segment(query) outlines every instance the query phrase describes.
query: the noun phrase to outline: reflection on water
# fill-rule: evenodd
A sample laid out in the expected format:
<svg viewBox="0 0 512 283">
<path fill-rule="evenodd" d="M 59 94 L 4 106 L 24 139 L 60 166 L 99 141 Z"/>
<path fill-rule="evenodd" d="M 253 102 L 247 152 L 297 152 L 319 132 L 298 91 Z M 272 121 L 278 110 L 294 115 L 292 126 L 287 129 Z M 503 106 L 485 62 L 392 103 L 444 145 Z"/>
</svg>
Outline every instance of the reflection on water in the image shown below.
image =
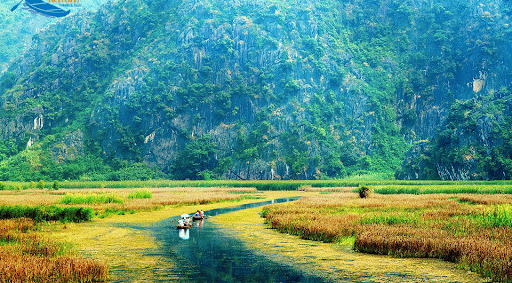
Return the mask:
<svg viewBox="0 0 512 283">
<path fill-rule="evenodd" d="M 202 229 L 203 221 L 205 220 L 200 219 L 202 220 L 194 220 L 193 223 L 193 227 L 197 227 L 201 230 Z"/>
<path fill-rule="evenodd" d="M 299 270 L 286 265 L 281 265 L 269 260 L 262 256 L 256 254 L 245 248 L 242 242 L 228 235 L 220 228 L 207 220 L 194 222 L 192 229 L 179 230 L 171 225 L 176 218 L 171 218 L 158 223 L 153 229 L 158 241 L 162 243 L 162 253 L 168 258 L 177 263 L 177 267 L 170 267 L 166 274 L 170 277 L 177 276 L 188 282 L 321 282 L 325 281 L 319 278 L 303 274 Z M 264 205 L 273 203 L 290 201 L 298 198 L 286 198 L 272 201 L 243 205 L 238 207 L 217 209 L 204 212 L 207 216 L 211 216 Z M 166 281 L 163 273 L 161 281 Z"/>
<path fill-rule="evenodd" d="M 136 245 L 132 251 L 127 243 L 120 251 L 117 246 L 111 246 L 113 251 L 112 257 L 125 259 L 121 261 L 117 260 L 116 266 L 112 270 L 112 282 L 332 282 L 445 282 L 488 282 L 473 273 L 453 272 L 445 265 L 433 260 L 413 259 L 399 259 L 360 254 L 356 254 L 351 250 L 341 252 L 338 246 L 312 242 L 304 242 L 293 237 L 275 237 L 274 232 L 259 226 L 254 230 L 250 230 L 251 224 L 242 224 L 241 231 L 245 234 L 244 242 L 229 236 L 233 231 L 233 225 L 229 231 L 223 231 L 222 227 L 214 225 L 210 220 L 194 222 L 191 229 L 180 231 L 175 227 L 178 216 L 151 225 L 142 225 L 134 223 L 115 223 L 110 225 L 118 228 L 109 233 L 122 234 L 126 231 L 139 231 L 145 235 L 150 232 L 159 244 L 159 248 L 142 248 L 146 252 L 139 256 Z M 256 204 L 245 205 L 238 207 L 207 211 L 207 215 L 216 215 L 272 203 L 273 201 Z M 274 200 L 274 203 L 295 200 L 295 199 Z M 135 237 L 130 237 L 125 242 L 133 241 Z M 247 242 L 253 249 L 245 248 Z M 233 218 L 236 214 L 227 216 Z"/>
<path fill-rule="evenodd" d="M 228 213 L 250 208 L 253 208 L 270 204 L 287 202 L 292 201 L 298 200 L 300 197 L 291 197 L 289 198 L 283 198 L 262 202 L 245 204 L 240 206 L 223 208 L 210 210 L 205 212 L 206 216 L 214 216 L 216 215 Z"/>
<path fill-rule="evenodd" d="M 179 231 L 179 238 L 183 240 L 188 240 L 190 237 L 189 229 L 178 229 Z"/>
</svg>

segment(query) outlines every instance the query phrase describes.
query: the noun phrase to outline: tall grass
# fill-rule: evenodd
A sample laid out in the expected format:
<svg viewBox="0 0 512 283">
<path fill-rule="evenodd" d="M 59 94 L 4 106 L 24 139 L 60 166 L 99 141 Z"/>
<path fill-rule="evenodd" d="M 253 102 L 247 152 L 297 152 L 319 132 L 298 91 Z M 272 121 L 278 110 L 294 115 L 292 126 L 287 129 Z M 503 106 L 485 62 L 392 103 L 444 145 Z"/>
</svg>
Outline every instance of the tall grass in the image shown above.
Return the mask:
<svg viewBox="0 0 512 283">
<path fill-rule="evenodd" d="M 338 242 L 346 236 L 355 236 L 354 248 L 362 252 L 405 257 L 434 257 L 457 263 L 465 268 L 479 273 L 497 282 L 512 282 L 512 198 L 507 195 L 460 195 L 456 196 L 442 194 L 420 195 L 374 195 L 366 199 L 359 198 L 356 192 L 305 197 L 293 204 L 279 204 L 265 207 L 263 215 L 266 222 L 273 228 L 308 239 L 329 242 Z"/>
<path fill-rule="evenodd" d="M 391 180 L 371 179 L 365 179 L 351 178 L 353 179 L 329 180 L 301 180 L 269 181 L 226 181 L 222 180 L 200 181 L 184 181 L 162 180 L 136 181 L 67 181 L 59 182 L 59 189 L 101 189 L 105 188 L 116 189 L 138 188 L 193 187 L 199 188 L 214 187 L 229 187 L 233 188 L 242 187 L 251 187 L 261 190 L 295 190 L 310 187 L 317 188 L 334 187 L 357 187 L 361 185 L 369 186 L 375 189 L 375 193 L 382 194 L 425 194 L 448 193 L 464 193 L 495 194 L 499 193 L 512 194 L 512 181 L 438 181 L 434 180 L 418 181 Z M 0 185 L 0 190 L 19 190 L 40 187 L 40 183 L 30 182 L 2 182 Z M 44 189 L 52 189 L 52 183 L 43 183 Z"/>
<path fill-rule="evenodd" d="M 373 226 L 371 230 L 367 229 L 358 234 L 355 241 L 354 246 L 356 250 L 363 252 L 404 257 L 422 257 L 439 258 L 448 261 L 458 263 L 466 268 L 490 278 L 495 282 L 512 282 L 512 264 L 509 259 L 512 258 L 512 247 L 491 239 L 482 235 L 464 236 L 453 237 L 453 234 L 443 230 L 428 228 L 395 227 L 377 226 Z"/>
<path fill-rule="evenodd" d="M 368 225 L 371 224 L 377 224 L 394 225 L 401 224 L 399 225 L 408 224 L 414 224 L 418 223 L 418 219 L 413 215 L 408 215 L 397 213 L 385 213 L 381 214 L 376 214 L 368 215 L 361 219 L 359 223 Z"/>
<path fill-rule="evenodd" d="M 497 205 L 491 208 L 487 211 L 481 215 L 475 216 L 481 223 L 481 225 L 488 227 L 512 227 L 512 205 L 508 204 L 502 205 Z"/>
<path fill-rule="evenodd" d="M 512 194 L 512 186 L 508 184 L 497 185 L 495 184 L 480 184 L 465 183 L 459 184 L 444 185 L 446 184 L 432 186 L 404 185 L 391 185 L 375 188 L 374 192 L 380 194 L 413 194 L 417 195 L 424 194 L 460 194 L 464 193 L 473 194 Z"/>
<path fill-rule="evenodd" d="M 55 283 L 74 282 L 104 282 L 108 281 L 108 267 L 91 259 L 75 257 L 67 257 L 47 258 L 34 256 L 18 255 L 4 252 L 0 252 L 0 282 L 4 283 L 27 282 Z"/>
<path fill-rule="evenodd" d="M 13 220 L 0 220 L 0 270 L 0 282 L 103 282 L 108 280 L 108 267 L 94 260 L 82 258 L 75 256 L 69 245 L 46 238 L 37 232 L 37 225 L 32 219 L 22 218 Z"/>
<path fill-rule="evenodd" d="M 84 207 L 89 209 L 93 209 L 97 217 L 105 217 L 114 214 L 120 214 L 133 213 L 139 211 L 149 211 L 161 208 L 168 205 L 190 205 L 211 203 L 227 201 L 236 201 L 251 198 L 259 192 L 254 188 L 241 187 L 235 188 L 206 187 L 202 188 L 189 187 L 172 188 L 168 187 L 164 188 L 128 189 L 61 189 L 58 191 L 43 191 L 35 189 L 23 191 L 0 191 L 0 203 L 10 206 L 23 205 L 28 204 L 32 207 L 41 206 L 49 206 L 56 205 L 60 207 Z"/>
<path fill-rule="evenodd" d="M 129 193 L 127 197 L 129 199 L 148 199 L 152 198 L 153 195 L 152 194 L 149 190 L 137 190 L 137 191 Z"/>
<path fill-rule="evenodd" d="M 68 207 L 64 208 L 56 206 L 47 206 L 43 205 L 34 207 L 22 205 L 16 205 L 12 206 L 2 205 L 0 208 L 0 219 L 29 218 L 37 222 L 46 221 L 77 222 L 82 222 L 91 220 L 94 215 L 94 211 L 90 208 L 72 207 Z"/>
<path fill-rule="evenodd" d="M 87 194 L 67 194 L 63 196 L 59 203 L 64 204 L 101 204 L 116 203 L 120 204 L 124 203 L 123 199 L 116 194 L 112 194 L 100 193 L 101 194 L 93 193 Z"/>
</svg>

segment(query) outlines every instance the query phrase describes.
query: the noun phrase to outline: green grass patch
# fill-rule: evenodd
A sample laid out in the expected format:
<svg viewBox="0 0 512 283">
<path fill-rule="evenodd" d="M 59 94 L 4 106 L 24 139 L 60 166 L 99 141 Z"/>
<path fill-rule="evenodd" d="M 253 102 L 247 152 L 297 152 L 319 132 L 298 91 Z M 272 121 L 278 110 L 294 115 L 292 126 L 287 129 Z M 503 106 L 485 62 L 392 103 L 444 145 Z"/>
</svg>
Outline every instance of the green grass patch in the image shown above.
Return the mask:
<svg viewBox="0 0 512 283">
<path fill-rule="evenodd" d="M 444 184 L 438 185 L 411 185 L 407 186 L 403 185 L 392 185 L 379 187 L 375 188 L 374 192 L 380 194 L 413 194 L 417 195 L 422 194 L 464 194 L 462 193 L 471 194 L 512 194 L 512 186 L 508 184 L 499 185 L 491 183 L 487 184 L 475 184 L 468 182 L 459 184 L 455 183 L 448 185 Z"/>
<path fill-rule="evenodd" d="M 357 237 L 353 236 L 346 236 L 342 237 L 339 237 L 337 240 L 337 244 L 344 245 L 352 247 L 354 246 L 355 238 Z"/>
<path fill-rule="evenodd" d="M 124 203 L 122 198 L 114 194 L 101 194 L 91 193 L 89 194 L 67 194 L 61 198 L 61 200 L 57 203 L 64 204 L 96 204 L 117 203 L 121 204 Z"/>
<path fill-rule="evenodd" d="M 137 191 L 129 193 L 127 197 L 129 199 L 151 199 L 153 196 L 151 192 L 147 190 L 137 190 Z"/>
<path fill-rule="evenodd" d="M 375 224 L 396 225 L 413 224 L 417 224 L 418 220 L 417 217 L 411 217 L 407 215 L 399 214 L 371 214 L 373 215 L 368 215 L 362 218 L 360 221 L 361 224 Z"/>
<path fill-rule="evenodd" d="M 8 206 L 4 205 L 0 207 L 0 219 L 26 218 L 30 218 L 37 222 L 50 221 L 73 222 L 83 222 L 91 220 L 94 215 L 94 210 L 90 208 L 72 207 L 66 207 L 66 208 L 55 206 L 26 206 L 22 205 Z"/>
<path fill-rule="evenodd" d="M 374 193 L 381 194 L 416 194 L 414 195 L 420 194 L 420 189 L 418 188 L 398 187 L 386 187 L 382 188 L 374 189 Z M 357 189 L 353 191 L 357 193 Z"/>
<path fill-rule="evenodd" d="M 508 204 L 502 205 L 495 205 L 482 215 L 476 216 L 482 226 L 487 227 L 512 227 L 512 205 Z"/>
<path fill-rule="evenodd" d="M 512 181 L 449 181 L 427 180 L 423 181 L 385 180 L 373 179 L 368 179 L 313 180 L 260 181 L 225 181 L 221 180 L 201 181 L 184 181 L 162 180 L 134 181 L 63 181 L 58 183 L 58 188 L 63 189 L 100 188 L 133 188 L 182 187 L 228 187 L 232 188 L 249 187 L 264 191 L 271 190 L 281 191 L 288 190 L 298 190 L 308 187 L 352 187 L 356 188 L 362 185 L 368 186 L 374 188 L 374 193 L 381 194 L 436 194 L 440 193 L 449 194 L 465 193 L 480 194 L 512 194 Z M 0 182 L 0 190 L 16 190 L 43 187 L 38 183 L 33 182 Z M 43 184 L 45 189 L 52 189 L 52 183 L 47 182 Z"/>
<path fill-rule="evenodd" d="M 265 196 L 248 195 L 243 195 L 238 199 L 236 199 L 237 201 L 248 200 L 265 199 Z"/>
</svg>

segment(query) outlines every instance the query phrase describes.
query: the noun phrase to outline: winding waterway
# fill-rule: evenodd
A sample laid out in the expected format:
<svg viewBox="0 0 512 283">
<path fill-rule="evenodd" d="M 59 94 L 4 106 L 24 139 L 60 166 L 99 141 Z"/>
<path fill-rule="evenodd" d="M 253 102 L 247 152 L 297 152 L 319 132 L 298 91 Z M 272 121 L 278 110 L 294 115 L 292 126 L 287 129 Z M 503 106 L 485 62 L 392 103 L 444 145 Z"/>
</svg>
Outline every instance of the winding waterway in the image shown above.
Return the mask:
<svg viewBox="0 0 512 283">
<path fill-rule="evenodd" d="M 303 253 L 303 259 L 293 263 L 278 260 L 266 252 L 267 248 L 252 249 L 243 241 L 235 237 L 233 233 L 207 219 L 199 222 L 194 222 L 193 228 L 186 230 L 179 230 L 175 228 L 179 215 L 155 223 L 141 229 L 149 229 L 160 247 L 145 256 L 163 259 L 167 264 L 161 265 L 157 270 L 147 271 L 151 273 L 151 282 L 316 282 L 433 282 L 483 282 L 479 280 L 458 280 L 467 277 L 458 272 L 455 280 L 444 274 L 439 275 L 429 274 L 430 264 L 437 265 L 434 260 L 385 258 L 371 255 L 357 254 L 350 252 L 345 252 L 336 264 L 340 264 L 344 261 L 351 263 L 375 261 L 381 261 L 381 265 L 377 264 L 372 268 L 360 268 L 349 270 L 342 268 L 327 271 L 311 272 L 307 259 L 309 250 L 321 248 L 322 243 L 305 244 L 311 247 L 301 251 L 301 244 L 293 244 L 287 248 L 295 249 Z M 241 205 L 237 207 L 224 208 L 205 211 L 206 216 L 213 216 L 261 206 L 273 203 L 292 201 L 299 198 L 284 198 L 270 201 Z M 425 270 L 427 274 L 416 276 L 402 268 L 400 264 L 408 268 Z M 262 236 L 258 241 L 268 246 L 269 251 L 276 244 Z M 392 272 L 383 272 L 383 277 L 379 277 L 379 266 L 392 267 Z M 131 282 L 129 278 L 118 278 L 121 282 Z M 333 252 L 330 246 L 323 247 L 328 253 Z M 473 275 L 468 274 L 471 278 L 478 279 Z M 376 278 L 384 279 L 375 281 Z M 393 264 L 404 261 L 397 265 Z"/>
<path fill-rule="evenodd" d="M 178 217 L 173 217 L 160 222 L 153 226 L 153 232 L 158 242 L 162 243 L 162 253 L 174 262 L 173 267 L 160 275 L 165 278 L 165 273 L 172 278 L 179 278 L 184 281 L 191 282 L 323 282 L 322 278 L 304 274 L 299 270 L 286 265 L 280 265 L 245 248 L 243 243 L 225 233 L 222 228 L 206 220 L 195 222 L 193 229 L 179 230 L 173 228 Z M 295 200 L 298 198 L 284 198 L 265 202 L 255 203 L 234 207 L 210 210 L 205 212 L 208 217 L 269 204 Z M 166 281 L 163 277 L 161 281 Z"/>
</svg>

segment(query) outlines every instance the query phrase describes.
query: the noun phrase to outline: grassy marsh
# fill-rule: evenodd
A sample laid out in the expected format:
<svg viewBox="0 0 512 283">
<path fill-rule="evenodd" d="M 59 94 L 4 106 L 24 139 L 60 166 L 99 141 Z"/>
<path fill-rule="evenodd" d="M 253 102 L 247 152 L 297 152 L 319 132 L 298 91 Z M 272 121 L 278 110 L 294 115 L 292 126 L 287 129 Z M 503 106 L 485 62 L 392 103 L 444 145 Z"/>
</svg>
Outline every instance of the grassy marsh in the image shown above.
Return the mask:
<svg viewBox="0 0 512 283">
<path fill-rule="evenodd" d="M 66 243 L 60 242 L 46 236 L 39 232 L 39 226 L 31 219 L 24 218 L 14 219 L 0 220 L 0 282 L 102 282 L 108 280 L 108 267 L 103 263 L 94 259 L 77 256 L 76 252 Z"/>
<path fill-rule="evenodd" d="M 216 216 L 210 220 L 225 227 L 236 237 L 244 241 L 249 248 L 266 256 L 272 260 L 282 264 L 287 264 L 293 267 L 299 267 L 303 271 L 310 274 L 323 277 L 332 282 L 424 282 L 485 282 L 481 277 L 474 273 L 458 269 L 452 264 L 433 259 L 395 258 L 386 256 L 357 253 L 352 248 L 354 237 L 343 238 L 336 244 L 305 240 L 298 237 L 280 233 L 273 229 L 268 229 L 264 219 L 258 214 L 262 211 L 261 207 Z"/>
<path fill-rule="evenodd" d="M 110 276 L 129 276 L 135 280 L 150 278 L 150 274 L 164 264 L 162 259 L 146 256 L 147 252 L 158 247 L 149 234 L 138 228 L 168 217 L 201 209 L 205 210 L 283 197 L 289 197 L 298 195 L 309 196 L 295 203 L 268 207 L 263 211 L 269 224 L 282 231 L 308 239 L 338 243 L 338 245 L 320 244 L 326 248 L 333 249 L 340 248 L 352 256 L 361 256 L 347 248 L 347 243 L 363 252 L 398 256 L 433 257 L 454 261 L 464 268 L 470 269 L 492 278 L 509 278 L 507 266 L 499 265 L 495 260 L 508 255 L 508 249 L 500 249 L 499 244 L 509 249 L 511 242 L 506 239 L 507 233 L 511 232 L 512 194 L 493 194 L 497 192 L 506 192 L 510 182 L 461 182 L 457 183 L 439 182 L 366 181 L 364 185 L 371 185 L 375 192 L 367 199 L 359 199 L 356 194 L 357 186 L 364 184 L 359 180 L 341 181 L 289 181 L 283 182 L 269 181 L 195 181 L 187 182 L 162 181 L 101 183 L 87 182 L 83 183 L 61 182 L 59 190 L 29 188 L 25 189 L 0 191 L 0 205 L 11 207 L 18 205 L 89 209 L 95 211 L 95 217 L 88 223 L 50 224 L 33 234 L 51 234 L 54 239 L 74 244 L 80 255 L 85 253 L 84 263 L 94 258 L 110 264 L 99 264 L 105 268 L 111 267 Z M 443 238 L 465 243 L 447 257 L 446 250 L 451 246 L 438 244 Z M 384 257 L 401 270 L 401 259 L 378 256 L 374 262 L 382 261 Z M 478 249 L 480 253 L 454 257 L 463 248 L 467 250 Z M 244 217 L 242 227 L 262 224 L 249 217 Z M 425 271 L 429 263 L 419 260 L 411 265 Z M 255 241 L 260 237 L 274 237 L 274 235 L 256 232 L 252 232 Z M 296 249 L 305 243 L 293 242 L 287 248 Z M 21 188 L 27 184 L 9 183 L 7 187 L 16 186 Z M 278 253 L 290 254 L 284 249 L 276 250 L 275 256 L 279 257 Z M 424 235 L 429 231 L 435 231 L 428 240 Z M 490 247 L 500 254 L 485 253 Z M 444 194 L 440 192 L 468 192 L 472 193 Z M 339 271 L 348 272 L 344 267 L 333 268 Z M 488 267 L 489 263 L 502 271 Z M 16 260 L 22 260 L 25 255 L 21 254 Z M 380 275 L 378 268 L 371 272 Z M 469 280 L 457 280 L 463 282 L 478 282 Z M 430 247 L 446 247 L 437 250 Z M 286 187 L 294 190 L 285 191 Z M 410 190 L 400 190 L 404 187 Z"/>
<path fill-rule="evenodd" d="M 157 275 L 162 266 L 169 266 L 169 260 L 148 255 L 159 247 L 147 230 L 141 228 L 170 217 L 184 213 L 191 213 L 199 209 L 207 210 L 284 197 L 303 195 L 310 195 L 314 193 L 302 192 L 285 192 L 279 191 L 255 192 L 250 195 L 258 196 L 263 199 L 243 199 L 235 203 L 229 202 L 222 202 L 203 204 L 193 204 L 177 206 L 166 206 L 157 210 L 142 211 L 134 214 L 118 215 L 113 215 L 106 218 L 97 218 L 88 223 L 66 224 L 66 229 L 57 229 L 50 231 L 53 237 L 59 240 L 72 243 L 85 254 L 109 263 L 112 279 L 126 277 L 133 281 L 142 281 L 151 282 Z M 177 278 L 169 278 L 170 281 L 175 280 L 179 282 Z"/>
<path fill-rule="evenodd" d="M 157 247 L 150 235 L 137 227 L 186 212 L 193 212 L 201 207 L 212 208 L 232 205 L 232 202 L 244 203 L 258 201 L 260 197 L 268 197 L 252 188 L 153 188 L 145 190 L 127 189 L 94 189 L 74 190 L 68 189 L 56 191 L 38 190 L 0 191 L 0 202 L 6 210 L 31 211 L 36 207 L 44 211 L 50 208 L 56 211 L 96 211 L 96 217 L 86 223 L 70 223 L 52 222 L 36 225 L 34 219 L 22 218 L 0 220 L 0 255 L 0 268 L 5 274 L 0 274 L 0 282 L 87 282 L 108 280 L 109 276 L 118 277 L 128 276 L 135 280 L 143 280 L 160 266 L 167 264 L 156 258 L 144 255 Z M 113 194 L 123 202 L 100 201 L 103 196 Z M 118 226 L 119 222 L 128 223 L 136 223 L 135 226 Z M 118 213 L 126 211 L 139 212 L 135 214 Z M 63 202 L 67 197 L 73 201 Z M 61 247 L 70 247 L 66 252 Z M 58 219 L 41 219 L 47 221 L 52 221 Z"/>
<path fill-rule="evenodd" d="M 512 242 L 509 236 L 512 232 L 511 196 L 505 195 L 435 194 L 423 195 L 383 195 L 375 194 L 367 199 L 361 199 L 354 193 L 338 193 L 326 195 L 321 195 L 304 198 L 292 204 L 280 204 L 266 207 L 263 212 L 267 224 L 283 232 L 299 236 L 306 239 L 328 242 L 338 242 L 348 237 L 355 237 L 354 249 L 361 252 L 402 257 L 437 258 L 456 263 L 462 268 L 476 272 L 497 282 L 512 282 Z"/>
<path fill-rule="evenodd" d="M 193 187 L 188 187 L 174 188 L 165 187 L 161 188 L 155 188 L 137 189 L 133 188 L 123 189 L 62 189 L 57 191 L 32 189 L 17 191 L 0 191 L 0 205 L 9 206 L 23 205 L 34 206 L 56 206 L 65 207 L 76 206 L 89 209 L 93 209 L 98 216 L 105 217 L 114 214 L 127 214 L 139 211 L 149 211 L 161 208 L 165 206 L 175 206 L 205 204 L 220 202 L 236 202 L 253 197 L 257 197 L 257 190 L 253 188 L 237 187 L 237 188 L 203 187 L 199 188 Z"/>
<path fill-rule="evenodd" d="M 340 180 L 290 180 L 282 181 L 278 180 L 272 181 L 225 181 L 221 180 L 201 181 L 184 181 L 162 180 L 136 181 L 68 181 L 58 182 L 58 189 L 128 189 L 157 188 L 253 188 L 267 191 L 270 190 L 292 190 L 312 188 L 340 188 L 349 187 L 356 188 L 361 185 L 365 185 L 373 187 L 377 191 L 383 194 L 391 194 L 410 193 L 414 194 L 457 193 L 482 193 L 486 194 L 501 193 L 512 194 L 512 181 L 442 181 L 432 180 L 418 181 L 394 180 L 350 179 L 342 179 Z M 27 190 L 41 188 L 52 190 L 55 186 L 50 182 L 42 182 L 42 184 L 33 182 L 0 182 L 0 190 Z"/>
</svg>

